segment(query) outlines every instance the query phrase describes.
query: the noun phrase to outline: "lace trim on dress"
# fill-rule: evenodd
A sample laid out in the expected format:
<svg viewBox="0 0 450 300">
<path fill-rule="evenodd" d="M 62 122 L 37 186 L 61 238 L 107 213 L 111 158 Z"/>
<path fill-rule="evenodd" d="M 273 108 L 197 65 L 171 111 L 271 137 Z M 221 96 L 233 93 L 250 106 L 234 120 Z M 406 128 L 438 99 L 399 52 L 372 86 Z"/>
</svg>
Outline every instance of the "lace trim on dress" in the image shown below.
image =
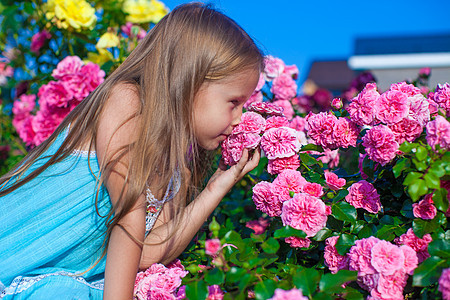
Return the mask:
<svg viewBox="0 0 450 300">
<path fill-rule="evenodd" d="M 90 283 L 85 280 L 82 276 L 78 276 L 72 273 L 62 271 L 53 273 L 44 274 L 32 277 L 27 277 L 19 276 L 15 278 L 8 287 L 4 287 L 4 286 L 0 281 L 0 299 L 7 295 L 12 295 L 17 294 L 29 288 L 37 282 L 47 277 L 52 276 L 67 276 L 71 277 L 79 282 L 88 286 L 95 289 L 103 290 L 104 286 L 104 279 Z"/>
<path fill-rule="evenodd" d="M 171 179 L 169 183 L 168 187 L 162 200 L 158 200 L 152 193 L 148 185 L 145 193 L 147 206 L 146 213 L 147 211 L 146 218 L 146 231 L 145 236 L 147 236 L 151 230 L 155 222 L 159 215 L 164 203 L 174 198 L 174 197 L 179 190 L 181 184 L 180 175 L 177 170 L 174 175 Z"/>
</svg>

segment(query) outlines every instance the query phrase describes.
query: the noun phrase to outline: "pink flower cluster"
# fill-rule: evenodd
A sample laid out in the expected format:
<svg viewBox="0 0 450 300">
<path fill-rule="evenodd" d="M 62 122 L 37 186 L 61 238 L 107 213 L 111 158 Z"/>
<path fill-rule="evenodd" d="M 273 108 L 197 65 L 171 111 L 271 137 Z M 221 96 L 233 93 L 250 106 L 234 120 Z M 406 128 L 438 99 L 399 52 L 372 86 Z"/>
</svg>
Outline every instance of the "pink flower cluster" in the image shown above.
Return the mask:
<svg viewBox="0 0 450 300">
<path fill-rule="evenodd" d="M 443 270 L 439 279 L 439 290 L 442 294 L 442 299 L 446 300 L 450 300 L 450 268 L 448 268 Z"/>
<path fill-rule="evenodd" d="M 331 149 L 336 149 L 340 147 L 346 148 L 350 146 L 355 147 L 358 135 L 360 131 L 356 124 L 346 118 L 342 117 L 337 118 L 336 116 L 331 113 L 321 112 L 317 114 L 309 113 L 306 119 L 308 126 L 308 136 L 313 140 L 315 144 L 320 145 L 324 148 Z"/>
<path fill-rule="evenodd" d="M 445 84 L 438 84 L 435 91 L 434 96 L 434 102 L 441 108 L 445 110 L 447 116 L 449 116 L 450 114 L 450 84 L 446 82 Z"/>
<path fill-rule="evenodd" d="M 333 274 L 337 273 L 339 270 L 344 269 L 348 269 L 348 265 L 349 261 L 348 256 L 343 256 L 338 253 L 335 246 L 339 238 L 339 236 L 334 236 L 327 238 L 325 242 L 326 245 L 324 249 L 324 262 L 325 264 Z"/>
<path fill-rule="evenodd" d="M 130 22 L 126 22 L 126 24 L 121 26 L 121 29 L 124 34 L 131 38 L 137 38 L 135 39 L 140 40 L 142 39 L 146 36 L 147 32 L 142 28 L 141 27 Z"/>
<path fill-rule="evenodd" d="M 162 299 L 185 299 L 184 289 L 180 287 L 182 280 L 181 278 L 185 277 L 188 273 L 178 259 L 168 265 L 167 267 L 161 264 L 154 264 L 145 271 L 138 273 L 135 281 L 134 292 L 134 298 L 139 300 Z"/>
<path fill-rule="evenodd" d="M 417 203 L 413 203 L 412 205 L 413 209 L 413 213 L 416 218 L 420 218 L 422 219 L 429 220 L 434 219 L 437 213 L 437 210 L 435 206 L 432 198 L 432 194 L 428 194 L 422 200 Z"/>
<path fill-rule="evenodd" d="M 371 297 L 377 299 L 403 299 L 403 290 L 407 281 L 408 275 L 412 275 L 418 264 L 418 258 L 414 249 L 406 245 L 398 246 L 384 240 L 380 240 L 374 237 L 370 237 L 365 239 L 357 240 L 348 253 L 349 270 L 358 271 L 357 283 L 364 289 L 370 292 Z"/>
<path fill-rule="evenodd" d="M 429 145 L 434 149 L 436 149 L 436 145 L 439 145 L 441 149 L 450 150 L 450 123 L 443 116 L 437 115 L 435 119 L 429 122 L 426 126 L 426 139 Z"/>
<path fill-rule="evenodd" d="M 418 263 L 422 262 L 430 256 L 428 252 L 428 245 L 432 240 L 431 236 L 430 234 L 426 234 L 421 238 L 417 237 L 414 232 L 410 227 L 406 233 L 402 235 L 394 241 L 399 245 L 405 245 L 409 246 L 414 250 L 416 251 L 418 258 Z"/>
<path fill-rule="evenodd" d="M 0 86 L 2 86 L 6 84 L 7 82 L 7 77 L 12 77 L 14 74 L 14 69 L 5 62 L 4 61 L 0 61 Z"/>
<path fill-rule="evenodd" d="M 399 145 L 406 141 L 411 142 L 419 137 L 430 118 L 430 108 L 429 101 L 421 94 L 421 90 L 411 84 L 405 82 L 402 82 L 391 85 L 390 89 L 380 95 L 377 90 L 376 83 L 368 83 L 361 93 L 353 99 L 347 109 L 353 122 L 361 126 L 365 125 L 374 126 L 366 135 L 363 139 L 369 158 L 384 165 L 391 161 L 394 157 Z"/>
<path fill-rule="evenodd" d="M 221 290 L 220 286 L 216 285 L 213 285 L 208 287 L 208 298 L 207 296 L 206 300 L 222 300 L 224 296 L 224 292 Z"/>
<path fill-rule="evenodd" d="M 251 229 L 254 230 L 254 234 L 257 235 L 264 233 L 266 229 L 269 225 L 269 220 L 261 217 L 257 220 L 252 220 L 246 223 L 246 227 Z"/>
<path fill-rule="evenodd" d="M 13 123 L 21 138 L 28 146 L 34 146 L 38 145 L 48 138 L 59 125 L 69 112 L 73 109 L 100 84 L 104 81 L 105 72 L 99 68 L 99 66 L 91 62 L 84 64 L 78 56 L 68 56 L 60 62 L 55 70 L 51 74 L 57 80 L 41 86 L 38 92 L 39 101 L 39 109 L 35 115 L 31 114 L 35 105 L 30 102 L 34 102 L 35 95 L 21 96 L 14 104 L 14 116 Z"/>
<path fill-rule="evenodd" d="M 285 290 L 278 288 L 277 288 L 274 293 L 273 297 L 268 300 L 308 300 L 308 297 L 304 296 L 301 289 L 298 289 L 294 288 L 290 290 Z"/>
<path fill-rule="evenodd" d="M 362 208 L 371 213 L 375 214 L 379 212 L 381 208 L 380 196 L 375 189 L 372 184 L 364 180 L 359 181 L 353 184 L 348 188 L 349 194 L 345 198 L 345 200 L 356 208 Z"/>
<path fill-rule="evenodd" d="M 342 188 L 346 183 L 346 181 L 344 178 L 340 178 L 335 174 L 327 170 L 325 172 L 325 177 L 326 183 L 331 190 L 338 190 Z"/>
</svg>

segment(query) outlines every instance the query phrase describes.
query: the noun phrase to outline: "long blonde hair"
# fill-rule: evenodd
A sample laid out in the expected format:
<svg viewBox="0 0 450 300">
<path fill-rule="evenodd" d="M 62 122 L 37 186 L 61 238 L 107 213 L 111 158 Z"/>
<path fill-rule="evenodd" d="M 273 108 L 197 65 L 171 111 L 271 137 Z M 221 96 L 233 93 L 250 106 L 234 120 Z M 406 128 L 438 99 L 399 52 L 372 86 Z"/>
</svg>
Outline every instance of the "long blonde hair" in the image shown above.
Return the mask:
<svg viewBox="0 0 450 300">
<path fill-rule="evenodd" d="M 98 182 L 99 188 L 121 158 L 127 154 L 131 156 L 127 174 L 122 174 L 126 179 L 119 202 L 120 210 L 112 209 L 107 218 L 107 238 L 110 234 L 112 229 L 132 208 L 158 170 L 158 178 L 155 194 L 163 194 L 177 169 L 182 186 L 176 196 L 182 199 L 193 199 L 207 171 L 204 163 L 206 152 L 197 145 L 193 131 L 193 109 L 194 97 L 204 82 L 218 80 L 250 68 L 260 71 L 263 65 L 263 57 L 261 52 L 246 32 L 230 18 L 206 5 L 199 3 L 191 3 L 178 6 L 151 29 L 147 35 L 123 63 L 93 92 L 74 109 L 47 140 L 31 151 L 18 166 L 0 179 L 1 197 L 22 186 L 36 177 L 51 165 L 62 161 L 75 150 L 84 144 L 89 143 L 89 150 L 94 148 L 100 116 L 113 87 L 120 83 L 134 84 L 138 91 L 141 104 L 137 114 L 142 122 L 138 129 L 136 141 L 120 149 L 112 159 L 101 166 L 101 175 Z M 47 162 L 26 176 L 21 176 L 48 148 L 70 124 L 70 131 L 59 149 L 51 156 Z M 15 176 L 20 178 L 6 188 L 5 183 Z"/>
</svg>

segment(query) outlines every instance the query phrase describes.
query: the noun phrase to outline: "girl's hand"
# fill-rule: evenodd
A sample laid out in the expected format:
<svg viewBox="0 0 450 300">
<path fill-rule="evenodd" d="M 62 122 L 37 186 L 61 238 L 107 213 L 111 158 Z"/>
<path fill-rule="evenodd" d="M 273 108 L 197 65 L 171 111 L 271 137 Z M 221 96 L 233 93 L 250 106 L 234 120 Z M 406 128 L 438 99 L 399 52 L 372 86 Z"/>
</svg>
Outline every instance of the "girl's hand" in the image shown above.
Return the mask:
<svg viewBox="0 0 450 300">
<path fill-rule="evenodd" d="M 220 161 L 219 166 L 217 170 L 210 179 L 206 187 L 207 190 L 212 193 L 215 194 L 221 198 L 223 198 L 226 194 L 237 182 L 243 178 L 243 176 L 252 170 L 258 165 L 260 158 L 260 149 L 257 147 L 251 156 L 248 149 L 244 149 L 242 156 L 238 163 L 228 168 L 222 160 Z"/>
</svg>

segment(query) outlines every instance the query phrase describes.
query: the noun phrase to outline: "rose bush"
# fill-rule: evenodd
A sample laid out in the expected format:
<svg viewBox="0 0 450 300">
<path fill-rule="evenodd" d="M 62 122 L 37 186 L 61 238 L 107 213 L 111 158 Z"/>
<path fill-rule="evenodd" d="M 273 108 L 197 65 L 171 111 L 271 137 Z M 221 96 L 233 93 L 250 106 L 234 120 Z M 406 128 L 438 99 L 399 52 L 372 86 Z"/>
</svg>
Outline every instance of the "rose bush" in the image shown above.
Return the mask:
<svg viewBox="0 0 450 300">
<path fill-rule="evenodd" d="M 449 298 L 450 236 L 448 225 L 450 190 L 450 84 L 442 83 L 435 87 L 426 86 L 431 69 L 423 69 L 415 81 L 395 83 L 386 91 L 380 91 L 371 73 L 361 73 L 341 95 L 335 95 L 309 82 L 303 83 L 302 92 L 298 93 L 298 67 L 286 65 L 280 58 L 267 55 L 265 68 L 251 98 L 247 101 L 241 122 L 222 145 L 221 158 L 230 166 L 241 158 L 243 149 L 262 149 L 263 155 L 259 165 L 229 193 L 177 262 L 165 266 L 157 264 L 137 274 L 135 298 L 196 299 L 358 299 Z M 28 150 L 48 137 L 67 114 L 117 67 L 145 34 L 167 11 L 163 3 L 153 0 L 101 1 L 60 0 L 22 2 L 6 0 L 2 2 L 0 41 L 4 46 L 0 63 L 1 102 L 0 173 L 4 173 L 24 156 Z"/>
</svg>

